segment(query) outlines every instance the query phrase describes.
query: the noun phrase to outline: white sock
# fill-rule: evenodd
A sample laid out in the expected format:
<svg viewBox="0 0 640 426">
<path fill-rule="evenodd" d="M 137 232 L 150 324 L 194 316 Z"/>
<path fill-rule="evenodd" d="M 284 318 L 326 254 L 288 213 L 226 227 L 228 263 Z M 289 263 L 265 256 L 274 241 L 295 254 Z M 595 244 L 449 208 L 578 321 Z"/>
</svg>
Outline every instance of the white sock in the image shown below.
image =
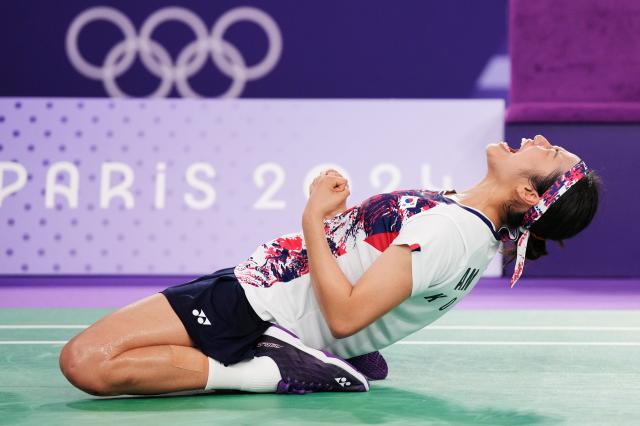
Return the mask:
<svg viewBox="0 0 640 426">
<path fill-rule="evenodd" d="M 266 356 L 258 357 L 235 364 L 227 366 L 209 357 L 209 367 L 208 378 L 205 390 L 216 389 L 221 390 L 225 389 L 232 390 L 238 390 L 252 392 L 274 392 L 281 377 L 279 369 L 274 361 L 270 358 Z"/>
</svg>

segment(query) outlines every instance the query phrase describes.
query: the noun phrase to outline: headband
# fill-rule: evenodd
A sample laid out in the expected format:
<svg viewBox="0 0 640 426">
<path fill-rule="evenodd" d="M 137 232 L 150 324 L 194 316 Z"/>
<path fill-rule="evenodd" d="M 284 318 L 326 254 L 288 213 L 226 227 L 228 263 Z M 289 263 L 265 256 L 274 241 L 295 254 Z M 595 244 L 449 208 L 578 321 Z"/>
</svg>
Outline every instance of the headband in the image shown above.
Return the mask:
<svg viewBox="0 0 640 426">
<path fill-rule="evenodd" d="M 530 234 L 530 229 L 533 225 L 549 208 L 554 203 L 569 189 L 580 180 L 585 177 L 589 170 L 584 161 L 580 161 L 569 170 L 557 179 L 544 193 L 537 204 L 533 206 L 525 213 L 522 224 L 518 230 L 520 234 L 517 243 L 517 252 L 515 269 L 510 282 L 510 288 L 514 286 L 522 274 L 524 266 L 528 241 Z"/>
</svg>

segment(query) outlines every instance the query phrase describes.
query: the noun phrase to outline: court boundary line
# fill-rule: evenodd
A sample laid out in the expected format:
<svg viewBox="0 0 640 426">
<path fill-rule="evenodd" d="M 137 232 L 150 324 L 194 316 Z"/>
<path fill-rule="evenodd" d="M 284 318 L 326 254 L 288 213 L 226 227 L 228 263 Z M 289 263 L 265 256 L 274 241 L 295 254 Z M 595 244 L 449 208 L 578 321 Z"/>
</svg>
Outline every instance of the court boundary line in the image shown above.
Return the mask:
<svg viewBox="0 0 640 426">
<path fill-rule="evenodd" d="M 452 325 L 448 326 L 426 326 L 420 330 L 471 330 L 514 331 L 640 331 L 640 326 L 499 326 Z M 11 325 L 0 325 L 0 330 L 21 329 L 85 329 L 89 325 L 71 325 L 23 324 L 15 324 Z"/>
<path fill-rule="evenodd" d="M 580 341 L 576 342 L 560 341 L 399 341 L 393 344 L 406 345 L 458 345 L 481 346 L 554 346 L 640 346 L 640 342 L 588 342 Z"/>
<path fill-rule="evenodd" d="M 13 325 L 0 325 L 0 330 L 15 329 L 84 329 L 88 327 L 88 325 L 48 325 L 42 324 L 28 325 L 17 324 Z"/>
<path fill-rule="evenodd" d="M 518 331 L 640 331 L 640 326 L 495 326 L 455 325 L 449 326 L 428 326 L 423 328 L 422 330 L 481 330 L 511 331 L 509 330 Z"/>
<path fill-rule="evenodd" d="M 438 345 L 443 346 L 447 345 L 456 346 L 547 346 L 636 346 L 640 346 L 640 342 L 585 342 L 549 341 L 401 341 L 394 343 L 400 345 Z M 58 341 L 28 341 L 0 341 L 0 345 L 50 345 L 67 344 L 66 340 Z"/>
</svg>

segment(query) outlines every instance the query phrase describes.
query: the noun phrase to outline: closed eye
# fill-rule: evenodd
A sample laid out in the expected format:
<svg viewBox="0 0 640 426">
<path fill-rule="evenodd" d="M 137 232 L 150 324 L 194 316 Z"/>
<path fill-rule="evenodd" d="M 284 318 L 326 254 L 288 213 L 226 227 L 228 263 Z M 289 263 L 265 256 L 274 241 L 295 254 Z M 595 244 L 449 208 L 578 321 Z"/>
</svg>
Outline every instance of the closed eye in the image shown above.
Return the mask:
<svg viewBox="0 0 640 426">
<path fill-rule="evenodd" d="M 553 158 L 556 158 L 559 152 L 559 148 L 555 148 L 555 153 Z"/>
</svg>

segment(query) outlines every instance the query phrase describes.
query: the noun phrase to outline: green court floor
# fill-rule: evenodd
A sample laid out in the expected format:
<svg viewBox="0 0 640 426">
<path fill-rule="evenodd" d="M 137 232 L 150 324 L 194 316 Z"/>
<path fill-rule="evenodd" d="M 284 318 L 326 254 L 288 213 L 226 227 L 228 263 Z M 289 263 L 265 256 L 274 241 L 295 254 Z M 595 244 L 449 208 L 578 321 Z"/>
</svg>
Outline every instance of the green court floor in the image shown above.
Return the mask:
<svg viewBox="0 0 640 426">
<path fill-rule="evenodd" d="M 432 326 L 383 351 L 390 365 L 390 375 L 387 380 L 373 383 L 371 392 L 359 394 L 334 393 L 295 395 L 210 394 L 190 396 L 136 397 L 105 399 L 93 397 L 73 388 L 58 371 L 57 358 L 63 342 L 108 311 L 92 309 L 0 309 L 0 425 L 67 425 L 78 424 L 107 425 L 300 425 L 326 424 L 541 425 L 561 424 L 576 425 L 640 425 L 640 311 L 453 311 Z"/>
</svg>

